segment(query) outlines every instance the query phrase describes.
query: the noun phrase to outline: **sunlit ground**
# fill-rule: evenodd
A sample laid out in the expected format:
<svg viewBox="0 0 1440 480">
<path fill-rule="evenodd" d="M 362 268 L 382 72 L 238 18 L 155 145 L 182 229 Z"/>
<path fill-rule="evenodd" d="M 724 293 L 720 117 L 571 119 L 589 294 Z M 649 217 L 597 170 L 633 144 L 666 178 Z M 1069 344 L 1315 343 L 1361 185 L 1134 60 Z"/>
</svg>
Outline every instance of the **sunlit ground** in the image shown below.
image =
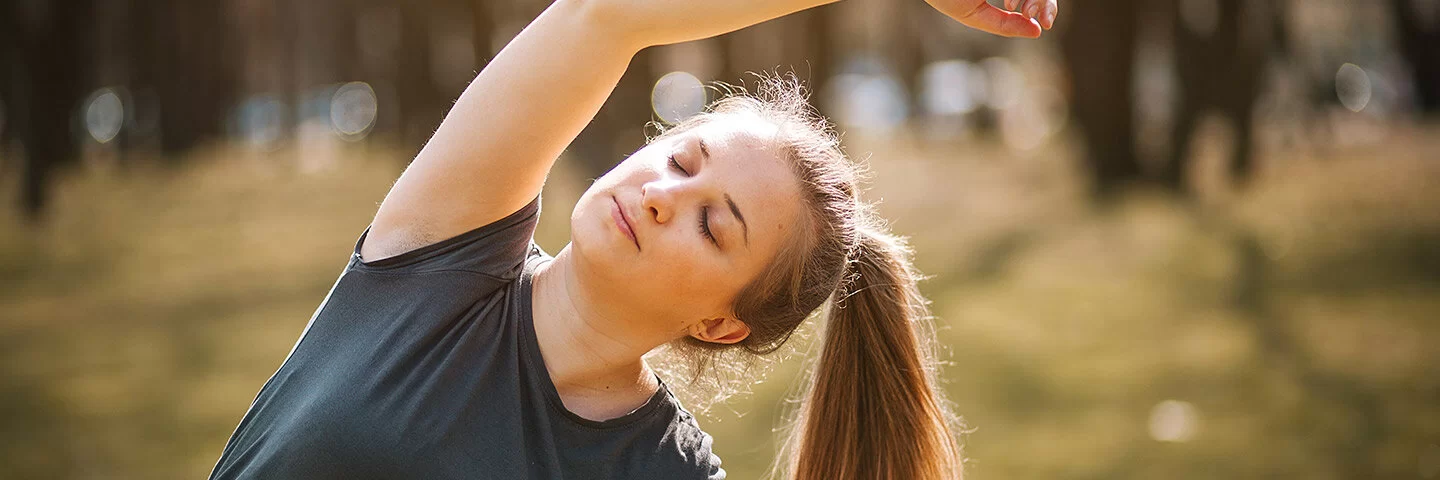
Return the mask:
<svg viewBox="0 0 1440 480">
<path fill-rule="evenodd" d="M 939 323 L 946 353 L 945 388 L 972 431 L 965 439 L 970 479 L 1137 478 L 1436 478 L 1440 469 L 1440 239 L 1440 128 L 1394 127 L 1383 140 L 1358 145 L 1266 147 L 1261 175 L 1248 194 L 1227 194 L 1217 173 L 1222 137 L 1200 142 L 1202 201 L 1180 203 L 1142 192 L 1103 210 L 1086 204 L 1067 137 L 1021 154 L 986 140 L 924 146 L 907 136 L 889 139 L 849 137 L 849 152 L 869 159 L 876 177 L 870 195 L 899 232 L 912 236 Z M 347 259 L 350 249 L 404 163 L 397 151 L 338 142 L 260 155 L 229 148 L 199 152 L 181 168 L 162 169 L 143 159 L 123 168 L 103 161 L 77 170 L 58 183 L 51 222 L 35 230 L 21 225 L 12 207 L 0 211 L 0 478 L 202 478 L 208 473 L 254 395 L 282 360 Z M 774 433 L 801 362 L 792 358 L 749 394 L 713 408 L 702 419 L 734 479 L 760 477 L 775 452 Z M 552 253 L 565 243 L 567 213 L 585 182 L 561 164 L 548 186 L 539 241 Z M 6 173 L 0 193 L 14 199 L 16 175 Z"/>
</svg>

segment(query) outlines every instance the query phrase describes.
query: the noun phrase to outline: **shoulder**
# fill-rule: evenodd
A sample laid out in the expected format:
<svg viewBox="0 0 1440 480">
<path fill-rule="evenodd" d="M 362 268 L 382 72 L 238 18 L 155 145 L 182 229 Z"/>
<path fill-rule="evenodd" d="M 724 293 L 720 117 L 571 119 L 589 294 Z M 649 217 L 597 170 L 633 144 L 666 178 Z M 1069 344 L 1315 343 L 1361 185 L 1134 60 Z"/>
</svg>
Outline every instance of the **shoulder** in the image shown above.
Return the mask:
<svg viewBox="0 0 1440 480">
<path fill-rule="evenodd" d="M 393 273 L 420 273 L 447 270 L 471 271 L 502 279 L 513 279 L 528 256 L 538 220 L 540 203 L 538 195 L 530 203 L 500 219 L 455 235 L 446 236 L 424 227 L 392 228 L 386 235 L 377 220 L 357 240 L 353 255 L 367 269 L 381 269 Z"/>
</svg>

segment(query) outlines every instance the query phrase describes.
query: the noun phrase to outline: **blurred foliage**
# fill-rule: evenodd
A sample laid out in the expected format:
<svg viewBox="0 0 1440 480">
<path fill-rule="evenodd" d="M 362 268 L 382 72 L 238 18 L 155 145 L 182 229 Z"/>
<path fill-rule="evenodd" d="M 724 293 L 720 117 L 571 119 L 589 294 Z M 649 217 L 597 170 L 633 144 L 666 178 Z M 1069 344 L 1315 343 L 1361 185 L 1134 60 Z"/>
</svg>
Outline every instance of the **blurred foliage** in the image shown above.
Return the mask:
<svg viewBox="0 0 1440 480">
<path fill-rule="evenodd" d="M 1064 5 L 1055 30 L 1040 41 L 1006 40 L 967 29 L 917 0 L 852 0 L 808 10 L 711 39 L 642 50 L 604 107 L 570 148 L 579 165 L 596 177 L 645 141 L 645 123 L 674 108 L 658 78 L 677 71 L 703 82 L 743 83 L 751 71 L 789 70 L 813 86 L 816 106 L 852 129 L 891 130 L 919 122 L 936 138 L 997 134 L 1023 150 L 1074 121 L 1090 190 L 1102 199 L 1139 184 L 1161 185 L 1179 196 L 1192 194 L 1191 139 L 1206 115 L 1219 114 L 1238 138 L 1231 150 L 1231 180 L 1241 185 L 1255 172 L 1256 127 L 1279 116 L 1291 124 L 1323 123 L 1321 117 L 1344 108 L 1384 120 L 1434 114 L 1440 104 L 1440 54 L 1432 47 L 1440 37 L 1440 1 L 1392 0 L 1387 2 L 1218 0 L 1086 0 Z M 186 151 L 235 138 L 267 152 L 310 131 L 331 130 L 350 141 L 374 141 L 417 152 L 469 79 L 547 4 L 545 0 L 466 1 L 252 0 L 125 0 L 112 2 L 25 0 L 0 4 L 0 140 L 22 178 L 18 206 L 33 223 L 43 220 L 55 171 L 75 164 L 90 148 L 183 161 Z"/>
</svg>

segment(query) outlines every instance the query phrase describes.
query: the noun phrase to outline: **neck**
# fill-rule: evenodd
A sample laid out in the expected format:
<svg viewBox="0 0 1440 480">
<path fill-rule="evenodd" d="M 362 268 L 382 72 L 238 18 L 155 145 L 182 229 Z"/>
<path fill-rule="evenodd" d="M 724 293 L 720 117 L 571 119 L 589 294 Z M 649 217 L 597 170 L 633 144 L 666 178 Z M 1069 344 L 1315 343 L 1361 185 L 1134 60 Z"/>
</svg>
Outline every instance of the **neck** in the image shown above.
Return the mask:
<svg viewBox="0 0 1440 480">
<path fill-rule="evenodd" d="M 569 245 L 536 272 L 533 279 L 532 309 L 536 336 L 548 372 L 566 407 L 583 418 L 602 419 L 618 417 L 642 405 L 658 387 L 658 383 L 643 359 L 644 355 L 662 343 L 635 329 L 634 322 L 586 289 L 577 277 Z"/>
</svg>

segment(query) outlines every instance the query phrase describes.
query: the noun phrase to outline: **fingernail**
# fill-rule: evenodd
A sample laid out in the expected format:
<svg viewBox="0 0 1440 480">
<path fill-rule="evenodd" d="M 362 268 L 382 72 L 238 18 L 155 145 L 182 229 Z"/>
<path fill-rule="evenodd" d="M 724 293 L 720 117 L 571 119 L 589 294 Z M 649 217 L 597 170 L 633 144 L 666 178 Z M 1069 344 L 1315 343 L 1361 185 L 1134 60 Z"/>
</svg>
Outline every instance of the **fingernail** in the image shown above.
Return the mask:
<svg viewBox="0 0 1440 480">
<path fill-rule="evenodd" d="M 1037 16 L 1038 10 L 1038 6 L 1033 5 L 1026 10 L 1026 16 L 1033 18 Z"/>
<path fill-rule="evenodd" d="M 1055 16 L 1055 11 L 1049 11 L 1046 15 L 1046 23 L 1047 27 L 1053 27 L 1053 24 Z"/>
</svg>

